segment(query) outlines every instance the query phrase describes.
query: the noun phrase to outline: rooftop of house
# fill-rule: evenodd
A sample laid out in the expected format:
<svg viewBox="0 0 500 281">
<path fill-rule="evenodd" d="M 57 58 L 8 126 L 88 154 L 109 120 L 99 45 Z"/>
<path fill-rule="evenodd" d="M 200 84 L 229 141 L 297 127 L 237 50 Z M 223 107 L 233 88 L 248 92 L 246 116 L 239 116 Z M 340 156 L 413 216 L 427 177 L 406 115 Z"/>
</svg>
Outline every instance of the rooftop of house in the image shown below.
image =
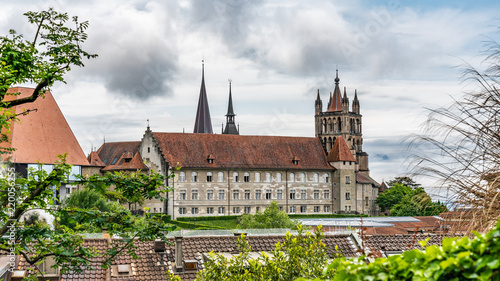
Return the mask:
<svg viewBox="0 0 500 281">
<path fill-rule="evenodd" d="M 306 169 L 320 169 L 329 170 L 333 169 L 328 163 L 319 138 L 305 137 L 259 136 L 211 134 L 171 133 L 152 132 L 154 137 L 167 161 L 173 165 L 177 163 L 182 167 L 195 168 L 230 168 L 234 167 L 245 168 Z M 208 156 L 213 156 L 213 163 L 209 163 Z"/>
<path fill-rule="evenodd" d="M 20 121 L 13 122 L 10 128 L 10 144 L 0 144 L 17 149 L 10 154 L 3 155 L 4 159 L 10 158 L 13 163 L 33 164 L 40 162 L 46 164 L 55 164 L 59 159 L 57 155 L 67 153 L 66 163 L 74 165 L 89 165 L 86 157 L 64 116 L 51 93 L 46 91 L 44 98 L 40 97 L 33 102 L 20 105 L 14 107 L 15 114 L 19 114 L 17 117 Z M 10 95 L 6 96 L 5 102 L 26 97 L 32 95 L 34 89 L 22 87 L 8 89 L 7 93 L 21 93 L 18 95 Z M 22 113 L 29 111 L 28 115 Z"/>
</svg>

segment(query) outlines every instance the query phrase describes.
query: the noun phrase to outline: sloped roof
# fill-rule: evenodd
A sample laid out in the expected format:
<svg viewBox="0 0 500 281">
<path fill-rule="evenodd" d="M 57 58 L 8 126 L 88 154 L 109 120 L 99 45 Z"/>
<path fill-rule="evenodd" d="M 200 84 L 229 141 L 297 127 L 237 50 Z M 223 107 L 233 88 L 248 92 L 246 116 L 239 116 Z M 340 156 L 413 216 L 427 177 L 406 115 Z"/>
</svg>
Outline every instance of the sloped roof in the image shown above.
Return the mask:
<svg viewBox="0 0 500 281">
<path fill-rule="evenodd" d="M 102 167 L 106 166 L 99 157 L 97 153 L 98 152 L 92 151 L 87 158 L 87 159 L 89 162 L 90 166 L 95 166 Z"/>
<path fill-rule="evenodd" d="M 143 163 L 141 156 L 140 158 L 139 149 L 140 141 L 135 141 L 131 142 L 115 142 L 105 143 L 101 146 L 97 152 L 98 156 L 106 166 L 102 171 L 134 170 L 146 170 L 150 169 Z"/>
<path fill-rule="evenodd" d="M 333 169 L 328 163 L 319 138 L 298 137 L 252 136 L 209 134 L 169 133 L 153 132 L 153 135 L 166 159 L 172 165 L 176 165 L 178 161 L 180 166 L 185 167 L 208 168 L 230 168 L 234 167 L 241 168 L 314 169 Z M 213 164 L 208 164 L 207 155 L 212 155 L 214 159 Z M 296 166 L 292 162 L 293 157 L 301 159 Z"/>
<path fill-rule="evenodd" d="M 4 159 L 11 156 L 14 163 L 37 163 L 37 161 L 47 164 L 53 164 L 60 159 L 56 155 L 67 153 L 66 163 L 74 165 L 87 165 L 89 164 L 85 155 L 59 107 L 51 93 L 47 91 L 44 98 L 38 98 L 35 102 L 19 105 L 14 108 L 16 114 L 20 114 L 26 110 L 33 110 L 28 115 L 18 115 L 19 121 L 15 122 L 11 125 L 10 144 L 1 144 L 16 149 L 12 154 L 5 155 Z M 11 101 L 18 98 L 29 97 L 35 89 L 22 87 L 8 89 L 8 93 L 12 93 L 21 92 L 18 96 L 7 95 L 5 101 Z"/>
<path fill-rule="evenodd" d="M 356 160 L 350 151 L 345 141 L 342 136 L 338 136 L 333 146 L 328 155 L 327 161 L 331 162 L 346 161 L 356 162 Z"/>
<path fill-rule="evenodd" d="M 356 173 L 356 182 L 360 183 L 364 183 L 371 184 L 378 187 L 380 185 L 374 179 L 369 176 L 367 172 L 361 172 L 361 171 Z"/>
</svg>

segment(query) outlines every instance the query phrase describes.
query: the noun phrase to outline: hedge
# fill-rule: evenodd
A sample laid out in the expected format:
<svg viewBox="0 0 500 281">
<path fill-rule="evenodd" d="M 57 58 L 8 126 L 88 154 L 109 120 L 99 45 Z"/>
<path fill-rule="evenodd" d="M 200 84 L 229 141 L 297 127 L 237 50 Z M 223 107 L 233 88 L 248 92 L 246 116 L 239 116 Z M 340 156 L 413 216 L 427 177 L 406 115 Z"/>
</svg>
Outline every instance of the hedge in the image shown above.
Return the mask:
<svg viewBox="0 0 500 281">
<path fill-rule="evenodd" d="M 170 223 L 174 224 L 182 228 L 187 229 L 195 230 L 204 229 L 224 229 L 226 228 L 215 226 L 211 226 L 203 224 L 175 220 L 171 220 Z"/>
<path fill-rule="evenodd" d="M 358 217 L 356 218 L 363 217 L 369 217 L 366 215 L 359 215 L 341 214 L 288 214 L 289 218 L 294 219 L 298 219 L 317 218 L 343 218 Z"/>
<path fill-rule="evenodd" d="M 232 220 L 236 219 L 240 217 L 240 215 L 233 215 L 229 216 L 214 216 L 194 217 L 181 217 L 177 218 L 177 221 L 193 222 L 198 221 L 204 221 L 223 220 Z"/>
</svg>

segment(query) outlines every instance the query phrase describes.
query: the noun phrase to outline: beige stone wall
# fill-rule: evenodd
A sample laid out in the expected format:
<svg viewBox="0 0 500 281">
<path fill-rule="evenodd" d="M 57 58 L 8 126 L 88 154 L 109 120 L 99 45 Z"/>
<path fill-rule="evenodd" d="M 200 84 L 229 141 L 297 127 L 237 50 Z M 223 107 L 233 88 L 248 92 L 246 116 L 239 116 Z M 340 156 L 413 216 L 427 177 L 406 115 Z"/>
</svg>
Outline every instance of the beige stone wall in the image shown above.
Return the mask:
<svg viewBox="0 0 500 281">
<path fill-rule="evenodd" d="M 331 175 L 331 170 L 304 171 L 266 170 L 227 170 L 216 169 L 208 170 L 183 168 L 174 172 L 175 176 L 173 183 L 174 191 L 169 194 L 174 218 L 183 216 L 240 215 L 246 212 L 254 213 L 258 211 L 263 211 L 274 200 L 278 202 L 281 207 L 289 213 L 325 214 L 335 212 L 332 206 L 333 198 Z M 207 174 L 212 172 L 212 182 L 207 181 Z M 290 199 L 290 193 L 293 189 L 295 193 L 295 199 Z M 220 190 L 224 192 L 224 199 L 219 199 Z M 219 215 L 219 208 L 224 208 L 224 213 Z M 197 180 L 193 182 L 193 173 L 196 173 Z M 325 183 L 325 174 L 328 174 L 329 181 Z M 219 173 L 223 173 L 222 177 L 223 181 L 219 181 Z M 185 181 L 182 181 L 181 172 L 185 174 Z M 291 172 L 295 178 L 292 183 L 291 179 Z M 301 173 L 304 173 L 304 181 L 302 181 Z M 239 196 L 235 200 L 235 191 Z M 237 172 L 238 181 L 234 179 Z M 270 198 L 266 198 L 269 190 Z M 212 199 L 210 199 L 208 194 L 212 194 Z M 271 174 L 268 179 L 267 173 Z M 327 193 L 327 199 L 324 198 Z"/>
</svg>

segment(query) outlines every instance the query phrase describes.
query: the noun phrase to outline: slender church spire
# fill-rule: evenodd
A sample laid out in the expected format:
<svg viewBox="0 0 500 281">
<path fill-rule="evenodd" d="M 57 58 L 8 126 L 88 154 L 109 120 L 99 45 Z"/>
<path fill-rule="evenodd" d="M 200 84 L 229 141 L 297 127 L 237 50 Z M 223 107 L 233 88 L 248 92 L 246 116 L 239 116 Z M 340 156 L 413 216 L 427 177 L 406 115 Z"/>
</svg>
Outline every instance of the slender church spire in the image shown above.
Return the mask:
<svg viewBox="0 0 500 281">
<path fill-rule="evenodd" d="M 213 134 L 213 132 L 210 114 L 207 96 L 205 87 L 204 74 L 204 61 L 202 61 L 202 80 L 199 98 L 197 111 L 196 116 L 194 129 L 193 133 L 206 133 Z"/>
<path fill-rule="evenodd" d="M 235 124 L 235 116 L 233 108 L 232 97 L 231 85 L 232 81 L 233 80 L 229 79 L 229 95 L 228 110 L 226 116 L 226 126 L 223 132 L 223 134 L 228 134 L 239 135 L 239 131 Z"/>
</svg>

